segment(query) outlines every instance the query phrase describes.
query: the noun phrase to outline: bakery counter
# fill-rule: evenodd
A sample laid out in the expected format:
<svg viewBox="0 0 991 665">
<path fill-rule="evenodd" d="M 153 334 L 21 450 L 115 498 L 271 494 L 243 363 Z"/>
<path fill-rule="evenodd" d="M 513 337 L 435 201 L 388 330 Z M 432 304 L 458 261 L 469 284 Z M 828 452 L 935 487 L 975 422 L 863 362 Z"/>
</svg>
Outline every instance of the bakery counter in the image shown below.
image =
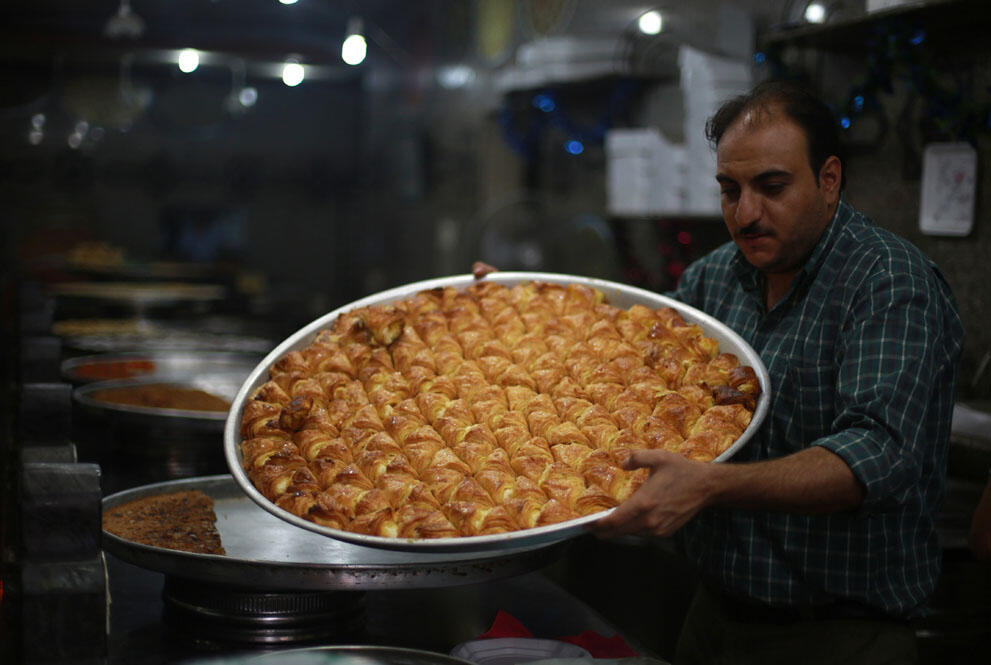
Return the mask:
<svg viewBox="0 0 991 665">
<path fill-rule="evenodd" d="M 344 632 L 335 637 L 306 640 L 304 626 L 294 639 L 275 644 L 263 640 L 252 644 L 252 636 L 242 632 L 236 639 L 218 639 L 218 635 L 232 636 L 224 628 L 211 637 L 184 624 L 182 610 L 169 601 L 176 580 L 107 554 L 110 601 L 111 600 L 108 665 L 184 663 L 192 661 L 260 653 L 276 649 L 321 644 L 355 644 L 391 646 L 448 654 L 454 646 L 487 632 L 500 612 L 507 613 L 525 626 L 537 638 L 559 638 L 591 631 L 608 639 L 618 636 L 641 656 L 652 657 L 650 651 L 540 570 L 497 580 L 431 588 L 381 589 L 338 596 L 335 606 L 338 616 L 333 620 Z M 262 632 L 271 631 L 271 626 L 259 628 Z"/>
</svg>

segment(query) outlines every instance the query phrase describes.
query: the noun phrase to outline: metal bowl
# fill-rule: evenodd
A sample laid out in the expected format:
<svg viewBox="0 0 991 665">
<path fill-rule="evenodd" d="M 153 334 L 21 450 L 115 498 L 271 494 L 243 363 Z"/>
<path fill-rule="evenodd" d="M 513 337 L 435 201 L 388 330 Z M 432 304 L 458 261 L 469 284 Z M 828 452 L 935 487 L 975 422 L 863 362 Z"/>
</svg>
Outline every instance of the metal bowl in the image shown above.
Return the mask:
<svg viewBox="0 0 991 665">
<path fill-rule="evenodd" d="M 471 274 L 433 279 L 409 284 L 372 295 L 339 308 L 311 322 L 287 338 L 266 356 L 251 373 L 237 394 L 228 415 L 224 431 L 224 451 L 230 471 L 245 493 L 265 510 L 299 527 L 334 538 L 371 547 L 408 551 L 477 551 L 545 544 L 566 540 L 585 533 L 585 526 L 611 512 L 605 511 L 557 524 L 495 535 L 430 539 L 405 539 L 363 535 L 317 525 L 275 506 L 254 487 L 244 470 L 240 446 L 240 424 L 245 403 L 254 391 L 268 379 L 269 366 L 287 353 L 304 348 L 312 342 L 318 332 L 330 326 L 340 314 L 361 307 L 395 302 L 421 291 L 441 287 L 466 288 L 476 281 Z M 708 314 L 660 294 L 610 281 L 571 275 L 531 272 L 497 272 L 487 276 L 485 280 L 509 286 L 534 281 L 558 284 L 579 284 L 599 289 L 610 304 L 624 309 L 639 303 L 652 308 L 671 307 L 678 311 L 686 321 L 699 325 L 707 335 L 719 342 L 720 351 L 734 353 L 742 363 L 753 367 L 762 388 L 750 425 L 738 439 L 714 461 L 721 462 L 731 458 L 753 435 L 764 419 L 769 407 L 771 385 L 767 370 L 756 351 L 741 337 L 727 326 Z"/>
</svg>

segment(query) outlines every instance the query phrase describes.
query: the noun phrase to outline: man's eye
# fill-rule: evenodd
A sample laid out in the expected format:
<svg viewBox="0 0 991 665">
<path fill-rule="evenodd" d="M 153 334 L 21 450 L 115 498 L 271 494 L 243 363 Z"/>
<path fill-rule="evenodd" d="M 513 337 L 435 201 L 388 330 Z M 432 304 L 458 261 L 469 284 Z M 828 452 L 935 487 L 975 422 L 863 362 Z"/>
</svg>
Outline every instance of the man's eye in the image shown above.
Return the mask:
<svg viewBox="0 0 991 665">
<path fill-rule="evenodd" d="M 739 192 L 738 188 L 729 188 L 725 187 L 721 189 L 721 195 L 730 198 L 734 198 L 738 196 Z"/>
<path fill-rule="evenodd" d="M 773 182 L 769 183 L 766 183 L 763 188 L 766 193 L 770 194 L 774 194 L 779 193 L 785 189 L 787 183 L 779 182 Z"/>
</svg>

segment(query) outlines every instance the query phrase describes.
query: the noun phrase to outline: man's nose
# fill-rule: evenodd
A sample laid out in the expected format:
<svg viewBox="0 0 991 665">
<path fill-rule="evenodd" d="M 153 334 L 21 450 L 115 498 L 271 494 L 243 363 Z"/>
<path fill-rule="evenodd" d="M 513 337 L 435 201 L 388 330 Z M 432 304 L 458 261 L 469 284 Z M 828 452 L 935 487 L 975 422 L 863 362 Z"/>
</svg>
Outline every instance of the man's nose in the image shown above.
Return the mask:
<svg viewBox="0 0 991 665">
<path fill-rule="evenodd" d="M 760 197 L 754 192 L 746 188 L 741 191 L 737 204 L 735 214 L 735 220 L 739 228 L 745 228 L 751 226 L 760 219 L 761 213 Z"/>
</svg>

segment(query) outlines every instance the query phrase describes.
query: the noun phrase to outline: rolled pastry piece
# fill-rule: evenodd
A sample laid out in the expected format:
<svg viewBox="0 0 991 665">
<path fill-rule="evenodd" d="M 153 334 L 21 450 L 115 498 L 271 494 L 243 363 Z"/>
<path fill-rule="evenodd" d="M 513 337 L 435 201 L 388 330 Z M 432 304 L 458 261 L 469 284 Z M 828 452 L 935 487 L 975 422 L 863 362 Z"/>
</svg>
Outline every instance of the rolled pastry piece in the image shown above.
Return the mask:
<svg viewBox="0 0 991 665">
<path fill-rule="evenodd" d="M 537 483 L 541 490 L 552 499 L 556 499 L 576 512 L 575 505 L 578 498 L 587 489 L 584 478 L 579 471 L 565 464 L 558 462 L 554 462 L 545 467 Z"/>
<path fill-rule="evenodd" d="M 330 459 L 348 462 L 353 459 L 351 449 L 343 439 L 332 430 L 312 429 L 307 429 L 296 433 L 293 438 L 300 454 L 311 464 L 318 459 Z"/>
<path fill-rule="evenodd" d="M 471 501 L 452 501 L 445 505 L 444 512 L 462 536 L 475 536 L 499 534 L 518 530 L 519 526 L 510 507 L 499 505 L 494 506 Z"/>
<path fill-rule="evenodd" d="M 281 428 L 279 421 L 283 406 L 277 402 L 268 402 L 252 399 L 245 403 L 240 430 L 241 436 L 243 440 L 262 437 L 277 438 L 288 438 L 292 435 Z"/>
<path fill-rule="evenodd" d="M 370 334 L 375 343 L 381 346 L 389 346 L 400 336 L 405 324 L 403 313 L 400 309 L 390 305 L 374 305 L 361 309 L 360 316 L 361 321 Z"/>
<path fill-rule="evenodd" d="M 593 485 L 588 487 L 573 501 L 572 506 L 573 510 L 580 515 L 589 515 L 601 512 L 618 506 L 620 502 L 615 498 L 598 486 Z"/>
<path fill-rule="evenodd" d="M 274 437 L 256 437 L 242 442 L 243 467 L 249 474 L 267 464 L 272 460 L 276 464 L 283 463 L 287 460 L 298 457 L 305 464 L 305 460 L 299 456 L 299 449 L 290 439 Z"/>
<path fill-rule="evenodd" d="M 457 537 L 462 534 L 439 508 L 417 503 L 404 503 L 394 512 L 394 520 L 397 526 L 397 535 L 402 538 L 427 539 Z"/>
<path fill-rule="evenodd" d="M 392 507 L 386 507 L 378 510 L 361 514 L 355 517 L 348 526 L 348 530 L 357 533 L 395 539 L 399 534 L 399 528 L 394 518 Z"/>
</svg>

